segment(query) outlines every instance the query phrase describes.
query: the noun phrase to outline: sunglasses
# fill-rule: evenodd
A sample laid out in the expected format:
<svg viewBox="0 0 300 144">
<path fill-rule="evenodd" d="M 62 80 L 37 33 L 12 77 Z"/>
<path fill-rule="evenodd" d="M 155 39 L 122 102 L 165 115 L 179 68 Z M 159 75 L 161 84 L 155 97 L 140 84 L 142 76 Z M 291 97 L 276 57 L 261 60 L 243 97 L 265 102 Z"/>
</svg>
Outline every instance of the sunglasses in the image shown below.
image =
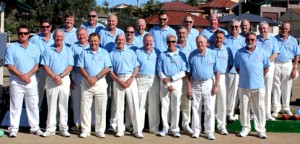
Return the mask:
<svg viewBox="0 0 300 144">
<path fill-rule="evenodd" d="M 246 41 L 255 41 L 255 39 L 246 39 Z"/>
<path fill-rule="evenodd" d="M 134 31 L 127 31 L 127 33 L 134 33 Z"/>
<path fill-rule="evenodd" d="M 185 21 L 185 23 L 192 23 L 192 21 Z"/>
<path fill-rule="evenodd" d="M 167 41 L 168 44 L 172 43 L 176 43 L 176 41 Z"/>
<path fill-rule="evenodd" d="M 49 26 L 41 26 L 42 29 L 46 28 L 50 28 L 50 24 Z"/>
<path fill-rule="evenodd" d="M 159 18 L 160 21 L 166 21 L 168 19 L 166 18 Z"/>
<path fill-rule="evenodd" d="M 238 26 L 229 26 L 232 28 L 238 28 Z"/>
<path fill-rule="evenodd" d="M 18 35 L 28 35 L 30 33 L 28 32 L 18 32 Z"/>
<path fill-rule="evenodd" d="M 95 15 L 88 15 L 88 18 L 95 18 L 97 16 Z"/>
</svg>

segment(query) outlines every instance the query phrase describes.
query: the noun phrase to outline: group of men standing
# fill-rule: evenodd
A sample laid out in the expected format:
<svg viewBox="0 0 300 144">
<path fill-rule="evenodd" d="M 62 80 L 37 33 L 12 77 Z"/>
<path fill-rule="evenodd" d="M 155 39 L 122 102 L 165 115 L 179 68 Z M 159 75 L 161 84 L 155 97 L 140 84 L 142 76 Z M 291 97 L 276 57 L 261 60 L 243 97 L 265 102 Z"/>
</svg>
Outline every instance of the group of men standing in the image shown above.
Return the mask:
<svg viewBox="0 0 300 144">
<path fill-rule="evenodd" d="M 280 100 L 282 95 L 283 111 L 291 116 L 289 104 L 292 79 L 296 77 L 300 51 L 295 38 L 289 35 L 290 25 L 287 21 L 281 25 L 279 34 L 275 37 L 268 34 L 269 25 L 265 21 L 259 24 L 259 36 L 249 30 L 250 22 L 245 20 L 241 23 L 235 19 L 230 23 L 229 32 L 219 27 L 219 20 L 217 14 L 211 14 L 209 18 L 210 26 L 200 32 L 193 28 L 194 19 L 190 16 L 186 16 L 183 21 L 183 26 L 176 31 L 168 25 L 168 13 L 162 12 L 158 14 L 159 25 L 152 28 L 146 33 L 146 23 L 144 19 L 137 19 L 136 29 L 132 26 L 127 26 L 125 32 L 117 27 L 118 20 L 115 15 L 110 15 L 107 21 L 107 27 L 97 22 L 97 11 L 90 11 L 88 15 L 88 22 L 84 23 L 77 30 L 74 26 L 74 15 L 65 15 L 65 23 L 61 29 L 56 29 L 51 33 L 52 24 L 45 20 L 40 23 L 41 33 L 34 36 L 29 40 L 29 29 L 23 25 L 17 28 L 18 41 L 8 46 L 5 55 L 5 65 L 10 73 L 10 116 L 9 137 L 16 137 L 18 131 L 22 104 L 24 97 L 31 133 L 45 137 L 56 134 L 57 119 L 59 121 L 59 134 L 65 137 L 69 137 L 68 126 L 68 105 L 69 95 L 71 95 L 75 127 L 82 130 L 80 137 L 84 138 L 91 135 L 91 125 L 95 126 L 96 137 L 104 138 L 106 127 L 106 112 L 108 103 L 111 114 L 108 130 L 115 131 L 117 137 L 123 136 L 126 129 L 133 130 L 134 137 L 143 138 L 142 132 L 144 128 L 146 110 L 149 118 L 149 132 L 164 136 L 170 133 L 175 137 L 180 137 L 179 118 L 182 111 L 182 129 L 197 139 L 203 129 L 208 140 L 215 140 L 215 119 L 217 122 L 217 129 L 220 134 L 227 135 L 226 120 L 235 120 L 234 113 L 239 99 L 242 130 L 238 136 L 245 137 L 250 131 L 250 108 L 254 114 L 255 127 L 259 138 L 267 138 L 265 127 L 266 120 L 275 120 L 280 110 L 281 105 Z M 39 127 L 39 111 L 43 101 L 44 89 L 46 89 L 48 111 L 46 132 L 42 132 Z M 204 128 L 201 127 L 201 113 L 205 111 L 204 122 Z M 271 95 L 273 91 L 273 112 L 271 115 Z M 160 117 L 162 121 L 163 130 L 159 130 Z M 243 33 L 238 33 L 241 25 Z M 126 119 L 124 124 L 124 112 L 125 108 Z M 59 113 L 59 120 L 57 116 L 57 106 Z"/>
</svg>

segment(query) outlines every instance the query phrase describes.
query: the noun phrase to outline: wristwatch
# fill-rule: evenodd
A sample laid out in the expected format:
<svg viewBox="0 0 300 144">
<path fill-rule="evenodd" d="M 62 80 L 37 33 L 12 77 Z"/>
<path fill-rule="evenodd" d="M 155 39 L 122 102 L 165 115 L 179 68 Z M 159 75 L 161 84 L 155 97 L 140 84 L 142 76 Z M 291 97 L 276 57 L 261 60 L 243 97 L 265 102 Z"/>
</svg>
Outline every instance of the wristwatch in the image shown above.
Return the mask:
<svg viewBox="0 0 300 144">
<path fill-rule="evenodd" d="M 62 78 L 65 76 L 61 73 L 60 76 Z"/>
<path fill-rule="evenodd" d="M 96 75 L 96 77 L 98 80 L 102 78 L 98 75 Z"/>
<path fill-rule="evenodd" d="M 171 75 L 170 80 L 172 83 L 173 81 L 173 79 Z"/>
</svg>

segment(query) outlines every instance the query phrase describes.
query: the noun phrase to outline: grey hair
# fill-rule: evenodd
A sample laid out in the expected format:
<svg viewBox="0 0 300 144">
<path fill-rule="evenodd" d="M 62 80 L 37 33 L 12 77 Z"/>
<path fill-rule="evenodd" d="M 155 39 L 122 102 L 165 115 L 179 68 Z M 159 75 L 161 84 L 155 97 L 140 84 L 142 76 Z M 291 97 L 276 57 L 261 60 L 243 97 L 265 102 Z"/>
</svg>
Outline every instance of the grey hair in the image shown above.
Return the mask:
<svg viewBox="0 0 300 144">
<path fill-rule="evenodd" d="M 262 21 L 259 23 L 259 27 L 263 26 L 261 25 L 265 25 L 269 26 L 268 22 L 264 21 Z"/>
<path fill-rule="evenodd" d="M 175 38 L 176 42 L 177 40 L 177 36 L 173 34 L 168 34 L 166 40 L 167 42 L 168 40 L 168 39 L 172 37 Z"/>
<path fill-rule="evenodd" d="M 149 33 L 148 33 L 144 35 L 143 40 L 143 42 L 146 38 L 151 37 L 154 39 L 153 35 Z"/>
<path fill-rule="evenodd" d="M 76 34 L 77 34 L 81 31 L 83 30 L 84 31 L 88 33 L 86 28 L 84 27 L 81 27 L 77 28 Z"/>
<path fill-rule="evenodd" d="M 54 39 L 56 35 L 59 31 L 60 32 L 64 35 L 64 31 L 62 29 L 58 28 L 54 30 L 53 33 L 53 37 Z"/>
</svg>

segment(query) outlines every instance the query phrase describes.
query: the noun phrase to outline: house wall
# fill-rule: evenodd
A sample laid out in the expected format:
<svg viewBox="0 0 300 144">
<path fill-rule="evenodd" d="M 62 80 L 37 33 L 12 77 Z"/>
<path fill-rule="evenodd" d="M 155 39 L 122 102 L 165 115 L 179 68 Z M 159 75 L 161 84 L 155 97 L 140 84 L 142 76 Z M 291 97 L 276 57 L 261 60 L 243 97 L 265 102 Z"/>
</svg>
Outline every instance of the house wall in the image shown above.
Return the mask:
<svg viewBox="0 0 300 144">
<path fill-rule="evenodd" d="M 277 7 L 261 6 L 260 9 L 260 15 L 261 17 L 265 17 L 273 20 L 278 20 L 281 15 L 281 14 L 286 12 L 286 8 L 278 7 Z"/>
</svg>

